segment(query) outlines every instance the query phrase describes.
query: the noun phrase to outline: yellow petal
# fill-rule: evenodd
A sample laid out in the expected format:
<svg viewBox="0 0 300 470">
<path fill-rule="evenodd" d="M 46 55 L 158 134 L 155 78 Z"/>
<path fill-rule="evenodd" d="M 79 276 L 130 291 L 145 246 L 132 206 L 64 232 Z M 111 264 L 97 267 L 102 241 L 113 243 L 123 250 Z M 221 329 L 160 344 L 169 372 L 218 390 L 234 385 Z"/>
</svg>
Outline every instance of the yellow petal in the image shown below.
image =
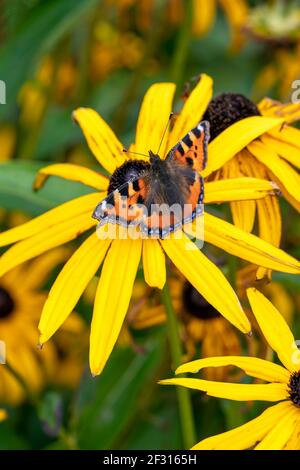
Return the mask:
<svg viewBox="0 0 300 470">
<path fill-rule="evenodd" d="M 300 130 L 294 127 L 285 125 L 279 129 L 273 129 L 269 131 L 267 135 L 271 135 L 274 139 L 288 144 L 294 147 L 299 148 L 300 148 Z"/>
<path fill-rule="evenodd" d="M 256 236 L 245 232 L 231 224 L 210 214 L 205 212 L 204 218 L 205 222 L 205 241 L 221 248 L 233 255 L 239 257 L 259 266 L 263 266 L 267 268 L 279 271 L 297 274 L 300 274 L 300 263 L 295 259 L 287 254 L 282 250 L 273 246 Z"/>
<path fill-rule="evenodd" d="M 21 403 L 26 397 L 24 389 L 20 384 L 20 382 L 6 369 L 2 368 L 0 379 L 2 378 L 2 386 L 0 392 L 1 401 L 5 401 L 9 404 L 15 405 Z"/>
<path fill-rule="evenodd" d="M 186 373 L 188 372 L 195 373 L 203 368 L 212 367 L 229 366 L 229 365 L 238 367 L 244 370 L 247 375 L 271 382 L 280 382 L 287 383 L 290 378 L 289 372 L 281 366 L 265 360 L 253 357 L 228 356 L 224 357 L 214 357 L 197 360 L 179 366 L 176 370 L 176 374 Z"/>
<path fill-rule="evenodd" d="M 280 189 L 283 196 L 295 209 L 297 211 L 300 213 L 300 201 L 296 200 L 293 196 L 292 198 L 291 194 L 281 185 Z M 278 180 L 276 181 L 279 183 L 280 183 Z"/>
<path fill-rule="evenodd" d="M 257 178 L 233 178 L 216 181 L 208 182 L 205 185 L 205 196 L 204 203 L 218 203 L 229 201 L 238 201 L 260 199 L 271 193 L 272 194 L 277 191 L 278 188 L 276 184 L 270 181 Z"/>
<path fill-rule="evenodd" d="M 259 110 L 263 116 L 267 116 L 283 118 L 286 123 L 291 123 L 300 119 L 300 108 L 299 103 L 281 103 L 277 101 L 273 100 L 269 98 L 264 98 L 258 105 Z"/>
<path fill-rule="evenodd" d="M 80 126 L 84 134 L 90 149 L 99 162 L 111 175 L 117 167 L 121 166 L 125 159 L 122 145 L 111 129 L 97 112 L 89 108 L 79 108 L 73 112 L 73 118 Z"/>
<path fill-rule="evenodd" d="M 40 343 L 42 344 L 49 339 L 62 324 L 75 307 L 82 293 L 91 279 L 95 274 L 102 262 L 110 244 L 110 240 L 99 240 L 95 232 L 83 242 L 64 266 L 55 281 L 50 291 L 44 306 L 39 326 L 40 334 Z"/>
<path fill-rule="evenodd" d="M 282 226 L 280 208 L 279 204 L 276 197 L 272 196 L 267 196 L 267 197 L 257 202 L 257 206 L 259 226 L 259 236 L 263 239 L 275 246 L 279 247 L 281 238 Z M 258 280 L 267 277 L 271 278 L 271 272 L 270 272 L 264 268 L 260 267 L 257 272 L 256 277 Z"/>
<path fill-rule="evenodd" d="M 37 234 L 55 226 L 55 225 L 69 221 L 70 226 L 72 224 L 71 220 L 76 217 L 84 214 L 91 215 L 97 204 L 105 197 L 106 193 L 92 193 L 72 200 L 57 207 L 35 218 L 24 224 L 6 231 L 0 234 L 0 246 L 4 246 Z"/>
<path fill-rule="evenodd" d="M 230 207 L 234 224 L 239 228 L 247 232 L 251 232 L 253 228 L 255 220 L 256 210 L 256 206 L 255 201 L 251 200 L 245 201 L 235 201 L 230 203 Z M 227 178 L 240 178 L 246 176 L 252 176 L 251 171 L 248 170 L 247 160 L 244 155 L 245 151 L 241 151 L 236 157 L 232 159 L 223 166 L 222 171 L 227 171 Z M 260 179 L 260 175 L 255 175 Z"/>
<path fill-rule="evenodd" d="M 269 196 L 257 202 L 257 206 L 259 222 L 259 234 L 261 238 L 269 242 L 273 245 L 278 247 L 280 245 L 281 233 L 281 216 L 279 204 L 276 197 Z"/>
<path fill-rule="evenodd" d="M 145 280 L 149 286 L 153 287 L 157 287 L 162 289 L 166 281 L 166 273 L 165 256 L 163 251 L 158 241 L 156 240 L 147 239 L 143 241 L 143 268 Z"/>
<path fill-rule="evenodd" d="M 222 382 L 209 381 L 195 378 L 176 378 L 172 379 L 161 380 L 159 383 L 165 385 L 175 385 L 205 392 L 210 396 L 239 401 L 250 401 L 254 400 L 267 401 L 278 401 L 286 399 L 289 396 L 286 384 L 280 383 L 256 384 L 241 384 Z"/>
<path fill-rule="evenodd" d="M 267 134 L 266 134 L 260 138 L 264 144 L 269 147 L 281 157 L 285 159 L 290 163 L 300 169 L 300 148 L 296 146 L 286 142 L 278 140 L 279 139 L 274 138 Z M 292 130 L 298 131 L 300 136 L 300 131 L 297 129 Z M 280 134 L 279 131 L 276 132 Z"/>
<path fill-rule="evenodd" d="M 170 239 L 161 240 L 162 246 L 168 256 L 174 264 L 207 301 L 227 319 L 244 333 L 248 333 L 251 329 L 250 324 L 244 312 L 234 291 L 220 269 L 212 262 L 183 234 L 181 238 L 176 238 L 172 235 Z"/>
<path fill-rule="evenodd" d="M 5 410 L 1 409 L 0 410 L 0 422 L 6 419 L 7 417 L 7 412 Z"/>
<path fill-rule="evenodd" d="M 168 151 L 181 140 L 201 119 L 212 97 L 212 89 L 213 83 L 211 77 L 205 74 L 202 74 L 198 83 L 186 101 L 179 115 L 176 120 L 168 141 Z"/>
<path fill-rule="evenodd" d="M 290 403 L 286 402 L 281 402 L 266 409 L 261 415 L 245 424 L 229 431 L 208 438 L 201 441 L 192 448 L 195 450 L 241 450 L 250 448 L 263 438 L 278 422 L 286 413 L 290 407 Z"/>
<path fill-rule="evenodd" d="M 28 347 L 23 340 L 18 346 L 17 352 L 15 348 L 14 351 L 11 350 L 7 352 L 7 359 L 8 363 L 12 368 L 22 379 L 27 385 L 30 390 L 35 392 L 40 390 L 42 386 L 43 382 L 43 372 L 38 359 L 33 348 L 33 343 Z M 20 357 L 23 357 L 21 362 Z M 21 337 L 21 333 L 19 337 Z"/>
<path fill-rule="evenodd" d="M 101 373 L 109 357 L 120 332 L 128 307 L 136 274 L 141 256 L 142 244 L 142 239 L 133 240 L 128 239 L 126 240 L 114 240 L 104 262 L 95 298 L 93 318 L 91 327 L 90 348 L 90 367 L 93 375 L 97 375 Z"/>
<path fill-rule="evenodd" d="M 289 439 L 284 449 L 285 450 L 300 450 L 300 421 L 298 420 L 295 426 L 295 429 L 293 433 Z"/>
<path fill-rule="evenodd" d="M 295 429 L 297 419 L 299 419 L 299 410 L 295 407 L 291 407 L 286 411 L 286 415 L 281 418 L 259 444 L 255 448 L 255 450 L 282 450 L 292 435 Z"/>
<path fill-rule="evenodd" d="M 254 226 L 256 210 L 256 206 L 254 201 L 238 201 L 234 202 L 231 202 L 230 205 L 231 212 L 234 225 L 243 230 L 247 232 L 251 232 Z"/>
<path fill-rule="evenodd" d="M 271 347 L 277 354 L 281 362 L 288 370 L 293 371 L 299 368 L 298 350 L 292 333 L 289 327 L 283 317 L 267 298 L 257 290 L 253 288 L 247 288 L 247 294 L 251 307 L 259 325 L 267 341 Z"/>
<path fill-rule="evenodd" d="M 4 253 L 0 259 L 0 276 L 1 276 L 14 267 L 52 248 L 56 247 L 76 238 L 92 227 L 96 225 L 96 221 L 92 218 L 90 214 L 83 214 L 65 222 L 62 222 L 45 229 L 45 230 L 17 243 Z"/>
<path fill-rule="evenodd" d="M 258 116 L 252 116 L 239 121 L 229 127 L 216 137 L 208 146 L 208 153 L 207 168 L 201 173 L 205 177 L 222 166 L 251 142 L 264 133 L 282 123 L 282 119 L 269 118 Z"/>
<path fill-rule="evenodd" d="M 143 100 L 138 119 L 136 131 L 135 151 L 148 155 L 149 150 L 151 150 L 155 153 L 157 153 L 164 131 L 168 123 L 169 116 L 172 110 L 173 99 L 176 87 L 174 83 L 158 83 L 151 86 L 146 93 Z M 159 153 L 161 156 L 165 156 L 165 151 L 168 133 L 166 132 L 165 138 L 163 140 Z"/>
<path fill-rule="evenodd" d="M 45 167 L 41 169 L 38 173 L 34 183 L 34 189 L 37 190 L 41 188 L 45 183 L 49 176 L 56 176 L 70 180 L 80 182 L 86 185 L 97 189 L 102 191 L 106 191 L 108 186 L 109 182 L 108 178 L 95 171 L 83 166 L 78 165 L 69 163 L 62 163 L 60 164 L 53 164 Z"/>
<path fill-rule="evenodd" d="M 201 36 L 208 32 L 211 28 L 213 24 L 215 19 L 216 9 L 216 1 L 214 0 L 206 1 L 208 0 L 194 0 L 193 2 L 194 6 L 193 13 L 194 14 L 193 18 L 192 31 L 195 36 Z"/>
<path fill-rule="evenodd" d="M 295 198 L 300 203 L 300 175 L 284 160 L 278 156 L 276 152 L 271 149 L 262 142 L 257 141 L 252 143 L 248 147 L 249 151 L 274 174 L 280 183 L 280 187 L 284 186 L 291 196 Z"/>
</svg>

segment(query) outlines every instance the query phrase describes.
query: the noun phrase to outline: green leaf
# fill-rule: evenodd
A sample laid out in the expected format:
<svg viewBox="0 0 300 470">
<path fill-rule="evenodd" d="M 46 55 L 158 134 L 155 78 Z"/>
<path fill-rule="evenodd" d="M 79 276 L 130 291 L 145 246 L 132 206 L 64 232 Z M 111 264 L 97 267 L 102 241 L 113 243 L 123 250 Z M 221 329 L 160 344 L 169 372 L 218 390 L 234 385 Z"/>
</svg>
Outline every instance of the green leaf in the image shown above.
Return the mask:
<svg viewBox="0 0 300 470">
<path fill-rule="evenodd" d="M 155 386 L 157 380 L 156 373 L 158 367 L 163 356 L 160 337 L 156 337 L 146 344 L 144 354 L 138 354 L 130 349 L 117 348 L 112 355 L 103 373 L 99 377 L 92 379 L 89 374 L 84 379 L 80 387 L 74 408 L 75 416 L 75 431 L 80 449 L 113 449 L 114 443 L 135 416 L 139 414 L 144 396 L 148 394 L 150 384 Z"/>
<path fill-rule="evenodd" d="M 61 178 L 51 177 L 40 191 L 34 192 L 32 189 L 34 179 L 37 172 L 41 167 L 47 165 L 43 163 L 14 161 L 12 162 L 0 164 L 0 207 L 5 209 L 16 210 L 27 213 L 34 216 L 46 211 L 73 198 L 92 192 L 94 190 L 79 183 L 68 181 Z"/>
<path fill-rule="evenodd" d="M 17 93 L 22 84 L 26 81 L 42 55 L 50 51 L 58 42 L 63 37 L 72 30 L 78 21 L 84 21 L 84 17 L 100 2 L 97 0 L 78 0 L 74 2 L 73 0 L 49 0 L 42 2 L 32 9 L 14 37 L 8 43 L 0 54 L 0 77 L 6 84 L 6 106 L 0 106 L 0 117 L 7 113 L 10 107 L 15 105 Z"/>
</svg>

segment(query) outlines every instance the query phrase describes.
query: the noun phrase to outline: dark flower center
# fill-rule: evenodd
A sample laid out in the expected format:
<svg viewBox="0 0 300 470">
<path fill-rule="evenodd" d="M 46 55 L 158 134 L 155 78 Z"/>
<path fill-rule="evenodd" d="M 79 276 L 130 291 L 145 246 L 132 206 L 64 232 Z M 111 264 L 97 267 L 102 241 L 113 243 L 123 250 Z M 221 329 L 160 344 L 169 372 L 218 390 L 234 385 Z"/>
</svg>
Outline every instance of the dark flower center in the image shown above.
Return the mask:
<svg viewBox="0 0 300 470">
<path fill-rule="evenodd" d="M 0 320 L 4 318 L 6 318 L 13 312 L 15 304 L 12 298 L 5 288 L 0 287 Z"/>
<path fill-rule="evenodd" d="M 211 100 L 203 117 L 204 120 L 208 120 L 210 123 L 210 135 L 212 140 L 227 128 L 238 121 L 248 117 L 261 115 L 256 105 L 244 95 L 232 93 L 223 93 Z"/>
<path fill-rule="evenodd" d="M 182 298 L 184 306 L 188 314 L 199 319 L 203 320 L 207 320 L 219 317 L 220 315 L 215 308 L 210 305 L 204 298 L 191 284 L 187 282 L 184 286 L 182 294 Z"/>
<path fill-rule="evenodd" d="M 145 162 L 141 160 L 128 160 L 115 170 L 110 179 L 108 190 L 108 194 L 119 188 L 122 185 L 130 180 L 140 177 L 141 172 L 149 168 L 149 163 Z"/>
<path fill-rule="evenodd" d="M 295 405 L 300 407 L 300 371 L 296 372 L 294 372 L 291 376 L 289 384 L 289 393 L 291 401 L 295 404 Z"/>
</svg>

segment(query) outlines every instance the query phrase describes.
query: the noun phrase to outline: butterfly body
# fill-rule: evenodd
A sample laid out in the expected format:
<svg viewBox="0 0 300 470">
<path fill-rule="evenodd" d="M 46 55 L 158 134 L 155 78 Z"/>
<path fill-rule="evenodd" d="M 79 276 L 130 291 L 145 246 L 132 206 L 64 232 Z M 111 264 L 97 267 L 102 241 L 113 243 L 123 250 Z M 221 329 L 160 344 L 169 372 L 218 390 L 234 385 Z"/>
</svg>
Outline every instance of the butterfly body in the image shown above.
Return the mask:
<svg viewBox="0 0 300 470">
<path fill-rule="evenodd" d="M 204 194 L 203 178 L 197 173 L 205 167 L 206 159 L 206 149 L 209 137 L 209 126 L 208 122 L 202 122 L 192 130 L 174 147 L 170 151 L 165 159 L 161 159 L 159 155 L 149 151 L 149 162 L 142 160 L 129 160 L 116 170 L 111 178 L 107 196 L 95 209 L 93 217 L 100 221 L 100 225 L 107 223 L 116 223 L 124 226 L 139 225 L 142 231 L 149 236 L 163 238 L 186 223 L 190 222 L 202 212 L 202 205 Z"/>
</svg>

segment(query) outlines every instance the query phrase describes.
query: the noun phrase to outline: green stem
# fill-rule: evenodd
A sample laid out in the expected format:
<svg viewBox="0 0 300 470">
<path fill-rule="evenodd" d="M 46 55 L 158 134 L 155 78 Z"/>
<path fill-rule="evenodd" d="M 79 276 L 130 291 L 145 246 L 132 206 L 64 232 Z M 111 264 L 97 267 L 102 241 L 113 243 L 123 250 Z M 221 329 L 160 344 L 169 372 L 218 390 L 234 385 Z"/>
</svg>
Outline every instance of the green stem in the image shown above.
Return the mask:
<svg viewBox="0 0 300 470">
<path fill-rule="evenodd" d="M 176 368 L 180 365 L 182 357 L 182 350 L 176 315 L 173 308 L 172 301 L 169 289 L 167 282 L 162 291 L 162 299 L 167 316 L 167 321 L 169 338 L 173 367 Z M 177 393 L 179 412 L 182 432 L 184 445 L 186 449 L 191 448 L 196 442 L 196 438 L 190 392 L 187 388 L 177 387 Z"/>
<path fill-rule="evenodd" d="M 171 66 L 171 80 L 175 82 L 179 90 L 183 86 L 182 79 L 183 73 L 187 56 L 189 44 L 191 36 L 191 31 L 193 15 L 193 0 L 186 0 L 185 5 L 185 14 L 183 20 L 181 29 L 178 36 L 173 62 Z"/>
</svg>

